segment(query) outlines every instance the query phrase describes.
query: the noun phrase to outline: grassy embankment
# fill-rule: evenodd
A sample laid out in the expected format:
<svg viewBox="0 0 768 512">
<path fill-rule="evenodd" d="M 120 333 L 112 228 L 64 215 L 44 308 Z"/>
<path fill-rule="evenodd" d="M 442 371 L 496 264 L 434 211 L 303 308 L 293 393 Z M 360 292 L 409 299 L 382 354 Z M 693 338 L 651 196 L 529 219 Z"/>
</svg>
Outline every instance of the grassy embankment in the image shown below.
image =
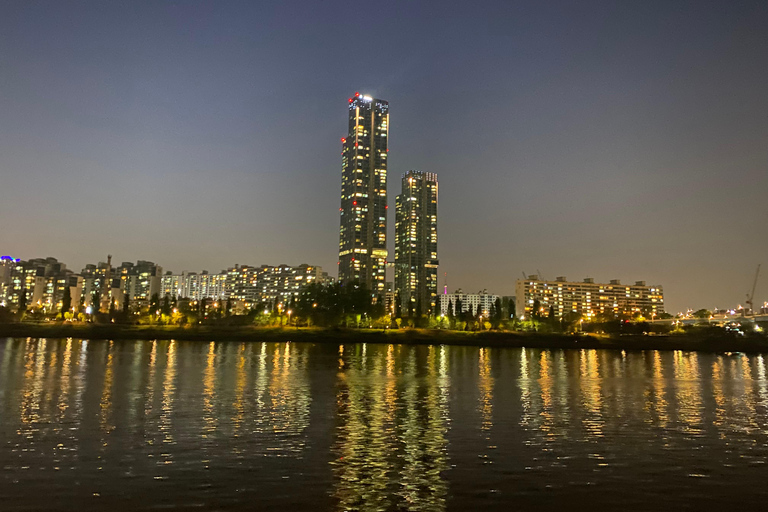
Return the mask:
<svg viewBox="0 0 768 512">
<path fill-rule="evenodd" d="M 323 343 L 375 343 L 464 345 L 496 347 L 579 348 L 600 348 L 634 350 L 676 350 L 718 352 L 768 352 L 768 338 L 761 336 L 738 337 L 730 335 L 704 336 L 692 334 L 675 334 L 667 336 L 605 336 L 489 331 L 467 332 L 440 330 L 403 329 L 397 330 L 294 328 L 268 328 L 249 326 L 228 327 L 224 326 L 202 326 L 184 327 L 162 326 L 142 326 L 111 324 L 76 324 L 59 322 L 42 324 L 24 323 L 0 324 L 0 337 L 10 337 L 108 339 L 168 339 L 198 341 L 265 341 L 280 342 L 285 341 Z"/>
</svg>

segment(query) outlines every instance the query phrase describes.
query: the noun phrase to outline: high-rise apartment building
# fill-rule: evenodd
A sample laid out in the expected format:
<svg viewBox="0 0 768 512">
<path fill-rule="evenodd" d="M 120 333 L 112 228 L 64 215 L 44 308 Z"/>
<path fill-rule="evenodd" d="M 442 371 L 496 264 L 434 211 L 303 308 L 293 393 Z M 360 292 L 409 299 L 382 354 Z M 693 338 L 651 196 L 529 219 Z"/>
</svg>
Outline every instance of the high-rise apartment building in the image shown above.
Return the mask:
<svg viewBox="0 0 768 512">
<path fill-rule="evenodd" d="M 608 283 L 595 283 L 593 278 L 587 278 L 580 282 L 567 281 L 565 277 L 557 277 L 555 281 L 540 280 L 538 275 L 530 275 L 526 280 L 516 280 L 516 312 L 519 317 L 530 318 L 537 300 L 542 315 L 547 315 L 551 306 L 556 316 L 560 317 L 571 313 L 590 319 L 600 314 L 621 315 L 626 314 L 631 315 L 637 313 L 650 317 L 664 313 L 664 299 L 662 286 L 656 285 L 646 285 L 646 281 L 637 281 L 631 285 L 624 285 L 618 280 L 612 280 Z"/>
<path fill-rule="evenodd" d="M 263 265 L 258 267 L 246 265 L 236 265 L 218 274 L 209 274 L 206 270 L 199 274 L 183 272 L 179 275 L 168 273 L 162 277 L 162 295 L 199 300 L 206 298 L 218 300 L 232 299 L 241 303 L 246 308 L 251 308 L 260 303 L 280 301 L 285 304 L 298 297 L 301 290 L 309 284 L 326 284 L 332 282 L 327 273 L 318 266 L 303 264 L 296 266 L 282 264 L 277 266 Z"/>
<path fill-rule="evenodd" d="M 387 165 L 389 110 L 388 102 L 355 93 L 354 97 L 349 99 L 348 112 L 348 135 L 342 141 L 342 174 L 340 220 L 339 279 L 343 284 L 356 281 L 364 285 L 375 294 L 383 296 L 385 291 L 385 278 L 387 254 L 386 236 L 387 226 Z"/>
<path fill-rule="evenodd" d="M 437 174 L 410 170 L 402 176 L 402 192 L 396 199 L 395 256 L 395 286 L 400 295 L 401 305 L 404 311 L 415 311 L 421 314 L 434 313 L 437 301 L 438 274 L 437 231 L 438 185 Z"/>
<path fill-rule="evenodd" d="M 467 312 L 471 307 L 473 315 L 478 316 L 482 314 L 486 317 L 490 316 L 492 310 L 495 305 L 499 295 L 489 294 L 486 289 L 473 294 L 464 293 L 460 288 L 453 293 L 449 294 L 447 293 L 439 295 L 440 314 L 446 316 L 450 314 L 458 315 L 460 313 Z"/>
</svg>

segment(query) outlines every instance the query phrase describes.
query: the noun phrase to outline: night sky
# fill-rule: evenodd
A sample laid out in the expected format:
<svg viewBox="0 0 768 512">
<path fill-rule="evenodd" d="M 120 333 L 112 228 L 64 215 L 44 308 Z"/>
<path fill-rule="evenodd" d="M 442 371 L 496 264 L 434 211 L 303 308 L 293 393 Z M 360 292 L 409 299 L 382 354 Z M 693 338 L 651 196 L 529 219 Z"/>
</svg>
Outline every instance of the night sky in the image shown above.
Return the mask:
<svg viewBox="0 0 768 512">
<path fill-rule="evenodd" d="M 320 264 L 335 277 L 337 269 L 341 159 L 340 137 L 345 137 L 347 98 L 357 91 L 390 101 L 391 118 L 389 172 L 390 206 L 400 190 L 400 175 L 410 168 L 439 174 L 439 226 L 440 288 L 447 271 L 449 288 L 514 295 L 514 279 L 541 271 L 544 278 L 643 280 L 664 286 L 669 311 L 742 305 L 758 263 L 768 264 L 768 1 L 456 2 L 37 2 L 4 0 L 0 12 L 0 253 L 24 259 L 54 255 L 76 271 L 113 253 L 116 262 L 150 259 L 173 271 L 218 271 L 234 264 Z M 757 288 L 756 304 L 768 299 L 768 266 Z M 394 206 L 390 208 L 390 247 L 393 251 Z"/>
</svg>

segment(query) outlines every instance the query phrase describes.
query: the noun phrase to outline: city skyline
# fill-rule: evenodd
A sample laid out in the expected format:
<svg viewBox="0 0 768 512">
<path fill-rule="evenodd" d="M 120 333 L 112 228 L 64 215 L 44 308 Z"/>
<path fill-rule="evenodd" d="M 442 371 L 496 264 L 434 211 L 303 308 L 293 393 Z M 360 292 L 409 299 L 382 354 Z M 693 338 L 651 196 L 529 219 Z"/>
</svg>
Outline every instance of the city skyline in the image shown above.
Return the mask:
<svg viewBox="0 0 768 512">
<path fill-rule="evenodd" d="M 510 293 L 521 274 L 582 276 L 663 284 L 667 309 L 730 307 L 743 302 L 757 266 L 768 254 L 768 243 L 760 232 L 767 213 L 761 196 L 768 183 L 766 72 L 766 5 L 759 3 L 646 3 L 641 6 L 587 4 L 448 6 L 438 23 L 427 6 L 395 7 L 376 24 L 340 30 L 347 15 L 341 5 L 296 4 L 264 9 L 238 2 L 216 9 L 193 3 L 181 10 L 171 4 L 119 6 L 28 4 L 5 3 L 0 20 L 1 61 L 8 71 L 0 99 L 7 121 L 0 130 L 0 240 L 2 252 L 24 259 L 53 256 L 77 269 L 110 253 L 127 262 L 147 258 L 175 271 L 225 268 L 233 262 L 317 264 L 333 273 L 338 235 L 338 139 L 344 136 L 341 109 L 351 90 L 386 99 L 392 104 L 392 140 L 389 170 L 396 177 L 412 168 L 438 172 L 442 181 L 440 273 L 448 272 L 449 288 Z M 351 76 L 344 41 L 366 31 L 383 45 L 374 62 Z M 761 277 L 755 303 L 768 298 L 768 283 Z M 285 31 L 266 27 L 275 19 L 290 26 Z M 465 23 L 462 34 L 451 29 L 460 19 Z M 574 18 L 582 21 L 578 31 L 569 31 Z"/>
</svg>

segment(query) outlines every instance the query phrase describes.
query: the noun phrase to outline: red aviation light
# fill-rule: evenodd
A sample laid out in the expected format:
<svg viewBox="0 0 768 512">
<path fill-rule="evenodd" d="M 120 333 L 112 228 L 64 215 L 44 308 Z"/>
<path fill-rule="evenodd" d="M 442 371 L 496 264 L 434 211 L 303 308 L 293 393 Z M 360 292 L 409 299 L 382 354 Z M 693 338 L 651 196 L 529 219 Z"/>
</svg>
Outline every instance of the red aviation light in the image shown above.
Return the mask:
<svg viewBox="0 0 768 512">
<path fill-rule="evenodd" d="M 353 201 L 353 205 L 357 205 L 357 201 Z"/>
<path fill-rule="evenodd" d="M 348 102 L 351 103 L 353 102 L 353 99 L 352 98 L 348 98 Z"/>
<path fill-rule="evenodd" d="M 360 93 L 359 92 L 355 92 L 355 97 L 359 97 L 360 95 Z"/>
<path fill-rule="evenodd" d="M 346 138 L 341 138 L 342 145 L 343 144 L 346 142 Z"/>
<path fill-rule="evenodd" d="M 385 205 L 385 209 L 388 209 L 388 205 Z"/>
</svg>

